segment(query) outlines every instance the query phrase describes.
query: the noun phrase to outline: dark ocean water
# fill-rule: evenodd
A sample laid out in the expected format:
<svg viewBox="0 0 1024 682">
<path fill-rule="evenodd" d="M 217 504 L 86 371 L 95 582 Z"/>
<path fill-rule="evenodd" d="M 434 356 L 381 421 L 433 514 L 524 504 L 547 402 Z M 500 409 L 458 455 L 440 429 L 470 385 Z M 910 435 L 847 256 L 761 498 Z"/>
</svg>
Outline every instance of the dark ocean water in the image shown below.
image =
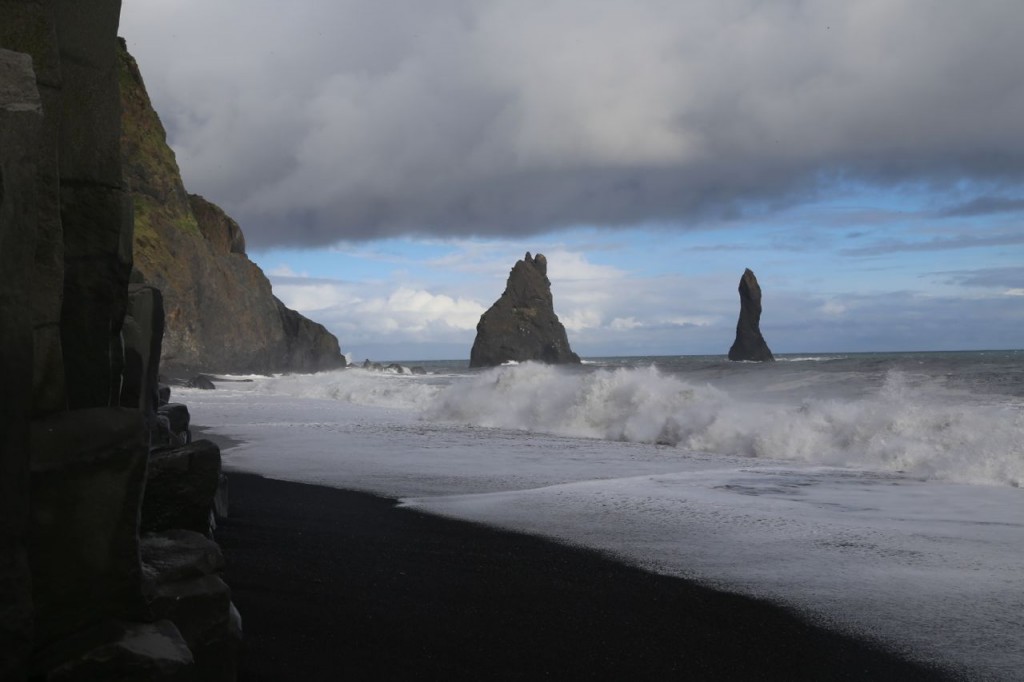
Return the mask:
<svg viewBox="0 0 1024 682">
<path fill-rule="evenodd" d="M 995 350 L 991 351 L 947 351 L 925 352 L 788 354 L 778 355 L 775 363 L 731 362 L 723 355 L 633 356 L 584 358 L 584 364 L 578 371 L 655 368 L 664 374 L 677 376 L 692 382 L 706 382 L 719 386 L 766 389 L 772 386 L 803 384 L 841 395 L 864 395 L 880 388 L 892 373 L 901 373 L 910 384 L 940 385 L 952 392 L 960 391 L 979 396 L 1007 396 L 1024 398 L 1024 350 Z M 403 366 L 420 366 L 434 373 L 444 375 L 468 375 L 485 370 L 470 370 L 466 360 L 402 361 Z"/>
</svg>

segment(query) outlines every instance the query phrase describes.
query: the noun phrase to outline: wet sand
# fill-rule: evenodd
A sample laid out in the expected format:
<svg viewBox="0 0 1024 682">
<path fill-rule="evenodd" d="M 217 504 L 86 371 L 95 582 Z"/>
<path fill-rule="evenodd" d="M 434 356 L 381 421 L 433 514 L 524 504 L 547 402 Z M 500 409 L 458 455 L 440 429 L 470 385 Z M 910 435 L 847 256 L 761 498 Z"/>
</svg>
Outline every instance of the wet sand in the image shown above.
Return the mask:
<svg viewBox="0 0 1024 682">
<path fill-rule="evenodd" d="M 611 560 L 596 552 L 397 507 L 395 501 L 367 494 L 230 473 L 231 517 L 222 522 L 216 534 L 227 556 L 227 577 L 246 630 L 240 680 L 523 680 L 546 679 L 675 680 L 947 680 L 940 671 L 916 665 L 862 641 L 812 625 L 786 609 L 748 598 L 714 591 L 680 579 L 654 575 Z"/>
</svg>

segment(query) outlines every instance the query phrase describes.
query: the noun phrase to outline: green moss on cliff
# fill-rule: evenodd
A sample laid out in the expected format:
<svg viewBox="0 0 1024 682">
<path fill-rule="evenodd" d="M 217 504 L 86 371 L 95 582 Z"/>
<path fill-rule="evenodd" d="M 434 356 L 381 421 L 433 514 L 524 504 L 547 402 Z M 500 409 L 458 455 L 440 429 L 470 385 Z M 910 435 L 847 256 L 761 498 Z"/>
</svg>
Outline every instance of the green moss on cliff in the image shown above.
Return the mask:
<svg viewBox="0 0 1024 682">
<path fill-rule="evenodd" d="M 200 235 L 199 227 L 195 218 L 191 213 L 184 214 L 151 197 L 144 194 L 133 194 L 135 222 L 135 236 L 137 241 L 140 237 L 158 238 L 162 229 L 170 228 L 182 232 Z"/>
<path fill-rule="evenodd" d="M 127 51 L 124 41 L 120 41 L 120 64 L 119 79 L 122 107 L 122 157 L 125 179 L 133 196 L 136 218 L 136 244 L 141 236 L 152 238 L 166 228 L 200 236 L 199 227 L 190 207 L 173 151 L 167 144 L 165 130 L 157 114 L 153 109 L 136 62 Z"/>
</svg>

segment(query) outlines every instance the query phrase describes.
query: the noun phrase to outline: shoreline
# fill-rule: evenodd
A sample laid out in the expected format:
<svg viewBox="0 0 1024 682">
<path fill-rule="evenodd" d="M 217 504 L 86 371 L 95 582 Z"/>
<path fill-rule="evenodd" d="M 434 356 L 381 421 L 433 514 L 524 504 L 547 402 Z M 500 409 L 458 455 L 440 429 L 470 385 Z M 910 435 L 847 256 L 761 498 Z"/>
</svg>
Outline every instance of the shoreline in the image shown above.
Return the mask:
<svg viewBox="0 0 1024 682">
<path fill-rule="evenodd" d="M 211 441 L 220 448 L 222 454 L 233 448 L 246 443 L 247 441 L 218 433 L 212 427 L 189 424 L 189 431 L 191 432 L 193 441 L 203 439 Z M 225 470 L 225 473 L 231 473 L 231 470 Z"/>
<path fill-rule="evenodd" d="M 871 643 L 822 628 L 780 606 L 703 587 L 680 578 L 661 576 L 614 561 L 599 553 L 527 535 L 435 516 L 365 493 L 271 479 L 230 470 L 231 512 L 215 533 L 227 559 L 226 578 L 243 619 L 245 633 L 239 680 L 334 680 L 348 674 L 368 679 L 520 679 L 553 678 L 653 679 L 926 680 L 955 679 L 955 673 L 910 662 Z"/>
</svg>

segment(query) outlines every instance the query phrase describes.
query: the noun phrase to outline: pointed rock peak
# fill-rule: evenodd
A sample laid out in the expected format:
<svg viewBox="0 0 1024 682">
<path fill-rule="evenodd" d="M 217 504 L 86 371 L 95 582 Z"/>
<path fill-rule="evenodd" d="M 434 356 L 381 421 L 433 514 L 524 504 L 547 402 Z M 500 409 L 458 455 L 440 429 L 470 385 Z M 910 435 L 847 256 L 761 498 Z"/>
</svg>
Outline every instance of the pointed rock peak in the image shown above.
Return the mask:
<svg viewBox="0 0 1024 682">
<path fill-rule="evenodd" d="M 509 361 L 525 361 L 530 360 L 556 364 L 563 363 L 579 363 L 580 359 L 570 348 L 565 329 L 554 312 L 550 281 L 546 278 L 547 260 L 541 253 L 534 257 L 528 251 L 523 260 L 518 261 L 512 269 L 502 296 L 482 315 L 477 327 L 477 335 L 471 350 L 470 367 L 496 366 Z"/>
<path fill-rule="evenodd" d="M 745 295 L 756 299 L 760 304 L 761 294 L 760 287 L 756 277 L 752 270 L 746 268 L 741 278 L 739 286 L 739 290 L 741 297 Z"/>
<path fill-rule="evenodd" d="M 744 272 L 740 280 L 738 289 L 740 298 L 741 308 L 737 325 L 736 338 L 728 354 L 729 360 L 740 361 L 774 361 L 774 357 L 762 335 L 759 326 L 762 309 L 761 303 L 762 293 L 755 274 L 748 267 Z"/>
<path fill-rule="evenodd" d="M 538 253 L 535 257 L 533 261 L 534 266 L 542 275 L 546 276 L 547 268 L 547 261 L 546 257 L 542 253 Z"/>
<path fill-rule="evenodd" d="M 546 277 L 547 265 L 547 259 L 543 254 L 539 253 L 535 256 L 531 256 L 531 252 L 527 251 L 522 262 L 534 266 L 540 273 Z"/>
</svg>

